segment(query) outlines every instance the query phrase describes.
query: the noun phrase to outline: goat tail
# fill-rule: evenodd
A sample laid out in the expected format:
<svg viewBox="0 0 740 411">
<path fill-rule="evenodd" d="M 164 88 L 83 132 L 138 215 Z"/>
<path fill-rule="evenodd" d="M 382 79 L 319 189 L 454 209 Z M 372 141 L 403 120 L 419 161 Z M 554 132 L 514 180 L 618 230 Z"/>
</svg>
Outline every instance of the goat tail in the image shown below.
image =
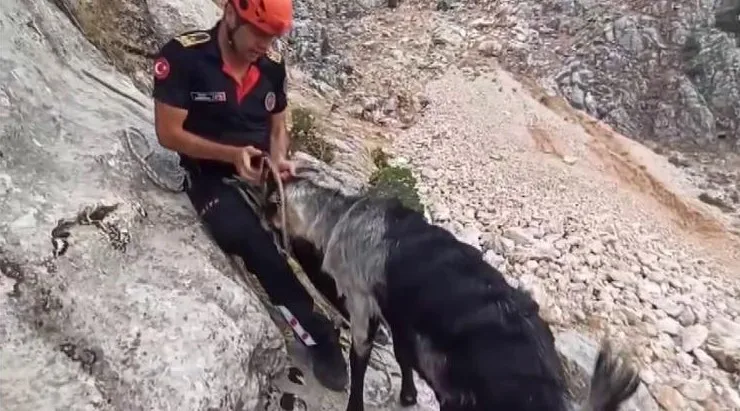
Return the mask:
<svg viewBox="0 0 740 411">
<path fill-rule="evenodd" d="M 585 404 L 581 407 L 580 411 L 617 411 L 621 403 L 631 397 L 636 391 L 640 385 L 639 373 L 632 365 L 627 363 L 626 359 L 623 355 L 614 352 L 609 341 L 605 339 L 602 345 L 595 364 L 587 400 Z"/>
</svg>

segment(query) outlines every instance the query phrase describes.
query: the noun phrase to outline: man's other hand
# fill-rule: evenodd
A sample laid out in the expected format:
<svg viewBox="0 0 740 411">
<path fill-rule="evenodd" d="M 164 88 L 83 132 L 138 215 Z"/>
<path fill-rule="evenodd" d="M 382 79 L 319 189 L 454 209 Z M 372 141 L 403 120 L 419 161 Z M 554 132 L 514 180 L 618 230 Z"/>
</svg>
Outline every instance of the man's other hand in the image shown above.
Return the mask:
<svg viewBox="0 0 740 411">
<path fill-rule="evenodd" d="M 240 149 L 233 162 L 239 176 L 251 183 L 256 184 L 260 184 L 263 165 L 262 157 L 264 153 L 260 150 L 251 146 L 247 146 Z"/>
<path fill-rule="evenodd" d="M 273 160 L 273 163 L 277 169 L 279 173 L 281 180 L 285 181 L 285 180 L 289 179 L 294 176 L 295 176 L 296 172 L 296 166 L 294 162 L 290 160 L 283 158 Z"/>
</svg>

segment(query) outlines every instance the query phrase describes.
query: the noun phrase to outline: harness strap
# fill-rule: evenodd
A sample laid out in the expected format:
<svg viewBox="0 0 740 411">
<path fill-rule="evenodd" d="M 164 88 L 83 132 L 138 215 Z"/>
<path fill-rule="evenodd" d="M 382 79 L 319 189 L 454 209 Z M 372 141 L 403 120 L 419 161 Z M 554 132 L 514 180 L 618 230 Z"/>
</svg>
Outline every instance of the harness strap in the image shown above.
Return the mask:
<svg viewBox="0 0 740 411">
<path fill-rule="evenodd" d="M 245 201 L 258 217 L 263 228 L 272 234 L 274 244 L 279 251 L 286 259 L 292 267 L 294 273 L 301 284 L 309 293 L 322 311 L 330 317 L 335 324 L 342 324 L 350 328 L 350 322 L 330 303 L 326 299 L 315 287 L 307 277 L 301 272 L 299 264 L 291 256 L 289 245 L 289 240 L 284 229 L 285 225 L 285 217 L 284 210 L 285 206 L 284 195 L 281 182 L 279 182 L 279 175 L 274 167 L 263 168 L 263 177 L 272 171 L 278 181 L 278 189 L 280 197 L 281 211 L 282 243 L 276 238 L 276 234 L 265 217 L 262 211 L 261 200 L 260 195 L 264 196 L 266 189 L 266 178 L 261 179 L 262 185 L 258 186 L 237 176 L 222 178 L 223 182 L 230 185 L 236 189 Z"/>
<path fill-rule="evenodd" d="M 232 177 L 223 177 L 222 180 L 225 184 L 232 186 L 241 196 L 245 202 L 253 211 L 258 218 L 262 227 L 269 233 L 270 233 L 276 246 L 281 253 L 285 255 L 287 250 L 281 244 L 274 230 L 266 219 L 262 211 L 260 195 L 257 187 L 250 183 L 236 176 Z"/>
<path fill-rule="evenodd" d="M 260 185 L 256 185 L 244 179 L 237 175 L 222 178 L 223 182 L 232 186 L 239 192 L 258 217 L 263 227 L 274 235 L 274 231 L 266 220 L 262 208 L 262 201 L 267 197 L 268 183 L 268 179 L 271 173 L 277 187 L 279 198 L 281 228 L 280 232 L 282 245 L 276 242 L 276 246 L 284 252 L 290 252 L 290 245 L 288 236 L 285 227 L 285 203 L 284 199 L 285 195 L 279 171 L 266 154 L 262 154 L 259 158 L 261 171 L 260 181 Z"/>
</svg>

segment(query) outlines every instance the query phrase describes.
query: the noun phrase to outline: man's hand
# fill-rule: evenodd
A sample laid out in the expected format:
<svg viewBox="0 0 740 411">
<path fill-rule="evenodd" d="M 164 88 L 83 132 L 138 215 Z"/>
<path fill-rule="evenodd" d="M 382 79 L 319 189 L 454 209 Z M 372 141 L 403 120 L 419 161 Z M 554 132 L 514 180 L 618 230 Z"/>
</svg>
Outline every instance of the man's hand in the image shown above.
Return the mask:
<svg viewBox="0 0 740 411">
<path fill-rule="evenodd" d="M 263 166 L 263 162 L 261 156 L 265 153 L 260 150 L 251 146 L 246 146 L 238 150 L 236 157 L 233 159 L 233 163 L 240 177 L 254 184 L 261 184 L 261 175 Z"/>
<path fill-rule="evenodd" d="M 285 158 L 278 158 L 272 160 L 279 173 L 281 180 L 285 181 L 296 174 L 296 166 L 294 162 Z"/>
</svg>

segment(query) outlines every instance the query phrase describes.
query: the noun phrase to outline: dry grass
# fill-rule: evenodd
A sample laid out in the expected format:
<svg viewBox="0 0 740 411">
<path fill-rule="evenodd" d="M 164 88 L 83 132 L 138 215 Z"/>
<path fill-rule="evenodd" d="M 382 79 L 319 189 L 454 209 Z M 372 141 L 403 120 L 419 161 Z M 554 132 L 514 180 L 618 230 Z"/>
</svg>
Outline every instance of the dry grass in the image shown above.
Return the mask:
<svg viewBox="0 0 740 411">
<path fill-rule="evenodd" d="M 298 150 L 307 153 L 328 164 L 330 164 L 334 161 L 335 157 L 334 147 L 322 137 L 320 128 L 315 114 L 312 110 L 302 107 L 298 107 L 291 110 L 291 127 L 290 131 L 292 150 Z"/>
<path fill-rule="evenodd" d="M 373 163 L 377 168 L 381 168 L 386 167 L 390 164 L 388 163 L 390 156 L 380 147 L 376 147 L 371 150 L 371 156 Z"/>
<path fill-rule="evenodd" d="M 149 57 L 158 47 L 154 30 L 151 27 L 151 22 L 147 21 L 148 13 L 146 2 L 142 0 L 123 1 L 109 0 L 81 1 L 75 13 L 81 29 L 89 40 L 122 72 L 132 75 L 138 71 L 148 71 L 149 63 Z"/>
</svg>

